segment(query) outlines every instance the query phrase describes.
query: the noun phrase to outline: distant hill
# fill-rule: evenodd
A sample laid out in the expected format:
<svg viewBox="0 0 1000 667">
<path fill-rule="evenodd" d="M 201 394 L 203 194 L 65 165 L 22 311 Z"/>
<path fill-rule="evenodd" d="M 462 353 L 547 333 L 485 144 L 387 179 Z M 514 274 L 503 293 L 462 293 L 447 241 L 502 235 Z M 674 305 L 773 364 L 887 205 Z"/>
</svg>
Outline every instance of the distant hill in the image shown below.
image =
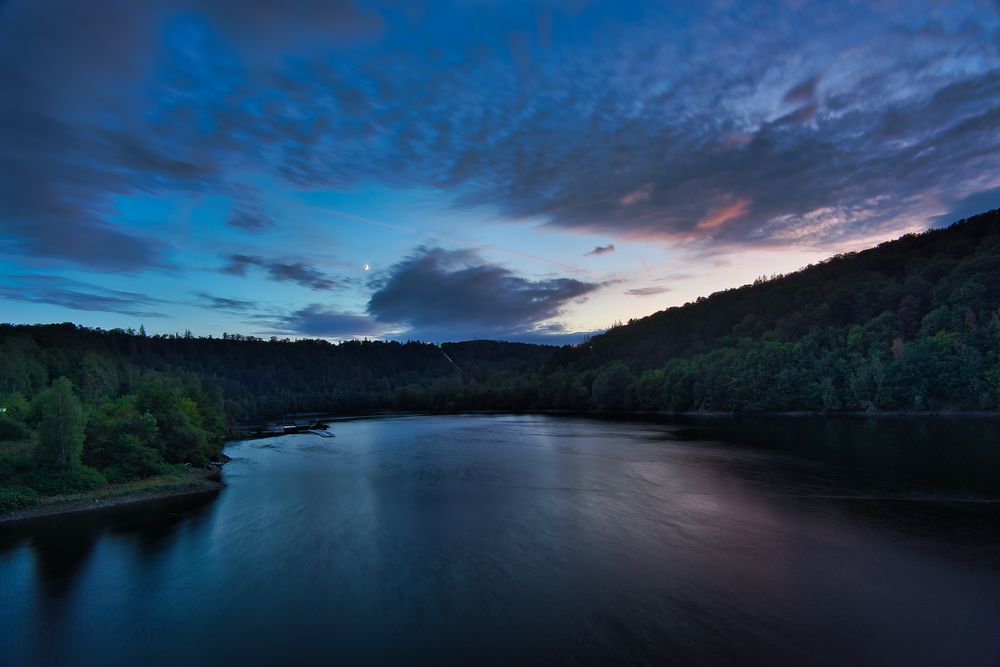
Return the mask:
<svg viewBox="0 0 1000 667">
<path fill-rule="evenodd" d="M 548 384 L 580 384 L 592 390 L 588 400 L 574 405 L 608 409 L 764 411 L 783 410 L 854 410 L 995 409 L 1000 399 L 1000 318 L 1000 210 L 993 210 L 943 228 L 906 236 L 865 251 L 840 255 L 796 272 L 725 291 L 618 326 L 580 346 L 565 349 L 551 359 L 547 368 Z M 580 395 L 563 387 L 563 395 Z"/>
</svg>

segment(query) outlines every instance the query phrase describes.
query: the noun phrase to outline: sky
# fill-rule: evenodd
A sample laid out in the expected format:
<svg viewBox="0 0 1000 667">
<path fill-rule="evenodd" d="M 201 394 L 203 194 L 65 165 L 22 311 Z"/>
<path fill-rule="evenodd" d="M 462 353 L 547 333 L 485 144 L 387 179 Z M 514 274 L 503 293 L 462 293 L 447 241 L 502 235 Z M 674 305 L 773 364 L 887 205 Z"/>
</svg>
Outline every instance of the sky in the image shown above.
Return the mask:
<svg viewBox="0 0 1000 667">
<path fill-rule="evenodd" d="M 490 1 L 361 3 L 312 0 L 0 0 L 0 323 L 62 322 L 163 333 L 446 341 L 485 338 L 564 344 L 622 322 L 718 291 L 1000 206 L 1000 0 L 553 2 Z"/>
</svg>

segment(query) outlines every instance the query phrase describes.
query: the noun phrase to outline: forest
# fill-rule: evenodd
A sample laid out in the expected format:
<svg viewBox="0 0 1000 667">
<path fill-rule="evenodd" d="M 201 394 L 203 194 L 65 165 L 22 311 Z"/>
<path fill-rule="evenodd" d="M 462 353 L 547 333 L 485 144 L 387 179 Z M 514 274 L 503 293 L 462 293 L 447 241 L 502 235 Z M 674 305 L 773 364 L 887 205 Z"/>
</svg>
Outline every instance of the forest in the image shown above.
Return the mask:
<svg viewBox="0 0 1000 667">
<path fill-rule="evenodd" d="M 201 466 L 217 458 L 233 425 L 299 413 L 354 414 L 384 411 L 769 412 L 991 411 L 1000 408 L 1000 209 L 943 228 L 904 237 L 861 252 L 840 255 L 787 275 L 769 277 L 614 327 L 576 346 L 555 347 L 494 341 L 446 343 L 264 339 L 248 336 L 197 337 L 190 334 L 147 335 L 145 330 L 95 330 L 68 323 L 48 325 L 0 325 L 0 508 L 30 502 L 35 497 L 153 476 L 186 464 Z"/>
<path fill-rule="evenodd" d="M 576 394 L 580 385 L 590 388 L 588 400 L 579 404 L 586 409 L 622 410 L 758 412 L 793 411 L 994 411 L 1000 404 L 1000 210 L 994 210 L 943 228 L 906 236 L 861 252 L 839 255 L 791 274 L 760 279 L 753 284 L 729 290 L 613 328 L 581 346 L 560 350 L 547 364 L 544 383 L 550 386 L 558 375 L 565 394 Z"/>
</svg>

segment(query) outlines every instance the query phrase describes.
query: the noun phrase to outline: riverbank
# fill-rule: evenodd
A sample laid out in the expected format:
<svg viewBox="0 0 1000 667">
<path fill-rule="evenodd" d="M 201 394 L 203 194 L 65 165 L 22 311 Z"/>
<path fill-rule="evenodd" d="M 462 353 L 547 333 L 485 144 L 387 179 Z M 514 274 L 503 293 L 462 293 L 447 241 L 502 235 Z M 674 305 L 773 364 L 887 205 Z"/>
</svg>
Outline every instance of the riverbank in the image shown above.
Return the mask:
<svg viewBox="0 0 1000 667">
<path fill-rule="evenodd" d="M 141 503 L 179 496 L 216 492 L 225 486 L 218 470 L 199 470 L 188 470 L 184 475 L 161 476 L 129 483 L 104 487 L 91 492 L 44 497 L 34 506 L 0 512 L 0 524 L 48 516 L 88 511 Z"/>
</svg>

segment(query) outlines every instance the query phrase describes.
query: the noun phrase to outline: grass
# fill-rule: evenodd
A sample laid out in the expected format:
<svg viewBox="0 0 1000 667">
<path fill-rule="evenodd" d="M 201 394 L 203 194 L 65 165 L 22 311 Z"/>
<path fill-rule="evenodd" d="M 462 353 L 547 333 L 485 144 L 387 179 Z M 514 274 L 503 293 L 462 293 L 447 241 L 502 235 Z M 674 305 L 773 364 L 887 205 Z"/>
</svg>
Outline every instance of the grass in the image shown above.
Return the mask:
<svg viewBox="0 0 1000 667">
<path fill-rule="evenodd" d="M 150 491 L 159 492 L 196 486 L 202 481 L 184 474 L 167 474 L 130 482 L 106 485 L 91 491 L 43 496 L 39 501 L 38 505 L 42 507 L 82 501 L 100 500 Z"/>
</svg>

